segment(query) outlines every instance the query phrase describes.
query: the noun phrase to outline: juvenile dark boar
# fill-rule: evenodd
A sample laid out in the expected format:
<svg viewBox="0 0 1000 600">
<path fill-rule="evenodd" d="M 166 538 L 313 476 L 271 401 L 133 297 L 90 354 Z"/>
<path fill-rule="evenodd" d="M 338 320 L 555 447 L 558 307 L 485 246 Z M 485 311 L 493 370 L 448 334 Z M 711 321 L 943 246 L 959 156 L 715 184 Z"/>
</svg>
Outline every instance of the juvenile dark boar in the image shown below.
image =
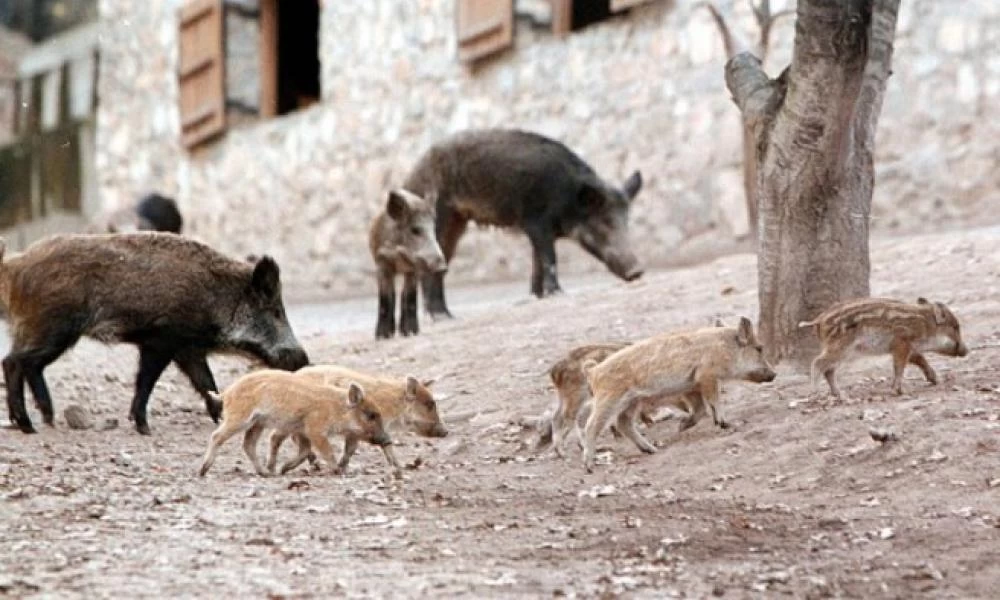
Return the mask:
<svg viewBox="0 0 1000 600">
<path fill-rule="evenodd" d="M 634 418 L 642 400 L 657 399 L 678 394 L 687 394 L 683 402 L 690 414 L 682 429 L 692 426 L 699 420 L 707 405 L 717 426 L 728 427 L 717 406 L 720 382 L 730 379 L 740 379 L 756 382 L 771 382 L 777 375 L 764 357 L 750 321 L 744 317 L 738 327 L 712 327 L 661 334 L 633 344 L 613 354 L 600 363 L 592 360 L 584 364 L 592 396 L 593 407 L 585 428 L 584 466 L 589 473 L 593 469 L 597 436 L 615 418 L 618 429 L 643 452 L 652 453 L 657 449 L 637 431 Z"/>
<path fill-rule="evenodd" d="M 538 134 L 514 129 L 487 129 L 461 132 L 434 145 L 424 153 L 406 179 L 402 187 L 424 198 L 434 199 L 436 210 L 436 235 L 446 261 L 450 262 L 469 222 L 523 231 L 534 249 L 530 292 L 540 298 L 561 290 L 557 278 L 555 244 L 557 238 L 573 238 L 588 252 L 603 262 L 614 274 L 627 281 L 641 277 L 642 270 L 629 242 L 628 223 L 631 203 L 642 186 L 641 174 L 635 171 L 620 188 L 606 182 L 582 159 L 561 143 Z M 433 318 L 452 317 L 445 300 L 443 271 L 421 277 L 426 309 Z"/>
<path fill-rule="evenodd" d="M 140 231 L 160 231 L 180 234 L 183 226 L 183 220 L 176 203 L 173 199 L 157 193 L 150 193 L 141 198 L 137 203 L 117 210 L 99 218 L 92 225 L 87 228 L 87 233 L 122 233 Z"/>
<path fill-rule="evenodd" d="M 376 339 L 392 337 L 395 333 L 395 280 L 397 274 L 403 274 L 399 328 L 400 333 L 405 336 L 419 333 L 417 310 L 417 279 L 418 275 L 440 272 L 446 269 L 447 265 L 434 233 L 434 208 L 422 198 L 404 189 L 390 191 L 384 209 L 378 213 L 372 221 L 369 233 L 369 246 L 377 271 L 378 295 L 378 316 L 376 330 Z"/>
<path fill-rule="evenodd" d="M 821 354 L 814 359 L 811 366 L 811 378 L 815 387 L 821 372 L 826 379 L 832 394 L 838 398 L 844 398 L 835 380 L 837 365 L 857 355 L 891 354 L 893 358 L 893 377 L 891 388 L 896 395 L 902 394 L 902 375 L 907 364 L 916 365 L 932 385 L 938 382 L 936 374 L 922 353 L 928 351 L 950 356 L 963 357 L 969 352 L 962 339 L 959 322 L 950 309 L 943 303 L 931 302 L 921 297 L 913 304 L 891 299 L 873 298 L 849 300 L 832 306 L 811 321 L 802 322 L 798 326 L 814 328 L 822 347 Z"/>
<path fill-rule="evenodd" d="M 129 343 L 139 347 L 139 366 L 130 413 L 138 432 L 148 435 L 147 406 L 150 393 L 165 368 L 173 361 L 205 400 L 208 413 L 217 422 L 222 408 L 209 394 L 218 390 L 206 359 L 208 352 L 242 353 L 279 369 L 294 370 L 308 364 L 308 357 L 296 339 L 284 311 L 278 265 L 266 255 L 253 264 L 228 257 L 199 242 L 170 233 L 146 232 L 142 233 L 50 236 L 33 244 L 23 252 L 4 259 L 0 240 L 0 299 L 8 319 L 12 340 L 10 353 L 2 360 L 10 419 L 25 433 L 36 432 L 25 409 L 24 382 L 29 386 L 46 423 L 53 425 L 53 406 L 42 371 L 84 335 L 106 343 Z"/>
</svg>

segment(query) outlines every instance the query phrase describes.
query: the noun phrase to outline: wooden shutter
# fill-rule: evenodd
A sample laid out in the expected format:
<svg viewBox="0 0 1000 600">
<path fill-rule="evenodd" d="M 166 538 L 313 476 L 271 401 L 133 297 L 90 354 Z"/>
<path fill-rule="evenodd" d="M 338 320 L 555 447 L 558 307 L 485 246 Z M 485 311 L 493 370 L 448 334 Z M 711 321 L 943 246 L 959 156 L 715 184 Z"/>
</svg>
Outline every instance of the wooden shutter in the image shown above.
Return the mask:
<svg viewBox="0 0 1000 600">
<path fill-rule="evenodd" d="M 513 45 L 514 13 L 513 0 L 457 0 L 456 19 L 458 53 L 460 60 L 468 62 L 503 50 Z"/>
<path fill-rule="evenodd" d="M 626 10 L 635 6 L 651 2 L 653 0 L 609 0 L 609 7 L 611 12 L 615 13 Z"/>
<path fill-rule="evenodd" d="M 216 136 L 225 130 L 226 122 L 225 112 L 223 15 L 222 0 L 189 0 L 180 10 L 179 37 L 179 71 L 180 113 L 182 142 L 185 147 L 191 148 Z"/>
</svg>

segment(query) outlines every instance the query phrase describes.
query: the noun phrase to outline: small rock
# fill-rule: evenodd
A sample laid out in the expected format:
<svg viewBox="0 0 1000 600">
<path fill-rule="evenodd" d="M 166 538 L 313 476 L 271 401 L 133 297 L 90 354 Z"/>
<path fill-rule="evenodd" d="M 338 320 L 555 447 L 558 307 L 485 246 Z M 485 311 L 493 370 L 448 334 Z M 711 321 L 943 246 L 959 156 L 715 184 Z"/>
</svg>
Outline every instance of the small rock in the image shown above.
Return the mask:
<svg viewBox="0 0 1000 600">
<path fill-rule="evenodd" d="M 874 427 L 869 430 L 869 434 L 873 440 L 884 444 L 888 442 L 894 442 L 899 440 L 899 436 L 893 431 L 886 428 L 874 428 Z"/>
<path fill-rule="evenodd" d="M 79 430 L 84 430 L 91 429 L 94 425 L 93 419 L 87 410 L 79 405 L 73 404 L 66 407 L 63 415 L 70 429 Z"/>
<path fill-rule="evenodd" d="M 880 529 L 878 534 L 880 539 L 885 540 L 891 539 L 895 536 L 895 532 L 893 528 L 889 527 L 884 528 Z"/>
<path fill-rule="evenodd" d="M 95 426 L 95 431 L 106 431 L 118 428 L 119 423 L 118 419 L 114 418 L 104 418 L 100 423 Z"/>
</svg>

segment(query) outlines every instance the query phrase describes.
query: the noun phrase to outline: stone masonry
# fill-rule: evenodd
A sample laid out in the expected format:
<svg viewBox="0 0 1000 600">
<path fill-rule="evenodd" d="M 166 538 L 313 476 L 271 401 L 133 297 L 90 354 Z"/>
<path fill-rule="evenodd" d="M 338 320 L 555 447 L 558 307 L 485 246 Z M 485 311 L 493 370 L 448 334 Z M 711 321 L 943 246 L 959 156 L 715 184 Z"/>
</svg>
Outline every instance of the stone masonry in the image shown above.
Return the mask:
<svg viewBox="0 0 1000 600">
<path fill-rule="evenodd" d="M 747 231 L 741 184 L 739 115 L 724 86 L 722 41 L 708 13 L 695 2 L 662 0 L 633 10 L 630 14 L 559 37 L 519 19 L 514 47 L 472 71 L 455 58 L 454 2 L 442 0 L 380 0 L 376 2 L 324 2 L 321 17 L 322 102 L 294 114 L 231 127 L 221 139 L 191 154 L 180 145 L 176 74 L 178 0 L 101 0 L 102 33 L 97 149 L 100 188 L 106 208 L 113 209 L 154 188 L 178 198 L 191 234 L 236 255 L 267 252 L 278 258 L 289 288 L 330 294 L 369 293 L 374 287 L 366 240 L 368 224 L 391 185 L 398 185 L 421 151 L 442 136 L 469 127 L 515 124 L 562 139 L 610 180 L 620 181 L 638 167 L 647 182 L 634 205 L 632 233 L 637 252 L 648 264 L 666 264 L 681 258 L 697 241 L 726 242 Z M 991 208 L 1000 182 L 1000 4 L 994 0 L 908 0 L 902 3 L 894 63 L 878 134 L 873 231 L 914 231 L 998 220 Z M 527 291 L 530 256 L 526 239 L 503 232 L 472 229 L 460 246 L 448 281 L 523 279 Z M 777 22 L 766 67 L 775 76 L 790 60 L 794 16 Z M 568 242 L 559 243 L 560 272 L 604 271 L 604 267 Z M 746 1 L 719 2 L 744 40 L 756 38 L 756 29 Z"/>
</svg>

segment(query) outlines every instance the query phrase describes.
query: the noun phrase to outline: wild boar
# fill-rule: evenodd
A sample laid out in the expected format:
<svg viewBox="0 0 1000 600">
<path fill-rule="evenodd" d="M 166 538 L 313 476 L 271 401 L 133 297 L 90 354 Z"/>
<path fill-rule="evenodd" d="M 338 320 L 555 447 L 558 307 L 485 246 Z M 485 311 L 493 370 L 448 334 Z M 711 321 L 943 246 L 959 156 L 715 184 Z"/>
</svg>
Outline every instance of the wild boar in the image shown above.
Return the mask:
<svg viewBox="0 0 1000 600">
<path fill-rule="evenodd" d="M 25 408 L 24 383 L 29 385 L 46 424 L 53 425 L 53 406 L 42 371 L 84 335 L 105 343 L 128 343 L 139 347 L 139 366 L 130 413 L 138 432 L 148 435 L 147 403 L 154 384 L 172 361 L 205 400 L 208 413 L 218 423 L 221 407 L 208 394 L 218 389 L 207 362 L 208 352 L 238 353 L 277 368 L 294 370 L 308 364 L 308 356 L 299 344 L 284 313 L 278 264 L 266 255 L 253 264 L 230 258 L 199 242 L 170 233 L 146 232 L 119 234 L 76 234 L 51 236 L 35 242 L 23 252 L 4 258 L 0 239 L 0 302 L 6 314 L 12 339 L 10 353 L 2 360 L 10 419 L 25 433 L 36 432 Z"/>
<path fill-rule="evenodd" d="M 137 203 L 98 217 L 87 229 L 86 233 L 121 233 L 139 231 L 160 231 L 180 234 L 183 226 L 183 220 L 175 200 L 157 193 L 149 193 L 141 198 Z"/>
<path fill-rule="evenodd" d="M 839 399 L 844 397 L 836 382 L 835 374 L 839 364 L 857 355 L 872 355 L 891 354 L 893 358 L 893 377 L 891 388 L 896 395 L 902 394 L 902 377 L 907 364 L 917 365 L 932 386 L 938 383 L 937 375 L 922 352 L 934 352 L 948 356 L 963 357 L 969 353 L 962 339 L 959 322 L 951 310 L 942 302 L 931 302 L 920 296 L 915 304 L 892 299 L 870 298 L 848 300 L 830 307 L 813 320 L 799 323 L 799 328 L 812 327 L 821 342 L 821 352 L 811 363 L 811 379 L 815 389 L 819 374 L 823 374 L 833 395 Z"/>
<path fill-rule="evenodd" d="M 446 269 L 447 265 L 435 235 L 434 207 L 418 196 L 404 189 L 390 190 L 385 208 L 375 216 L 369 229 L 369 247 L 377 269 L 378 297 L 378 314 L 375 339 L 389 338 L 395 334 L 395 280 L 397 274 L 403 274 L 399 328 L 400 333 L 405 336 L 419 333 L 417 310 L 417 277 L 422 274 L 439 272 Z"/>
<path fill-rule="evenodd" d="M 361 386 L 352 381 L 344 388 L 323 385 L 281 370 L 264 369 L 246 375 L 235 382 L 222 395 L 223 421 L 211 436 L 199 473 L 203 477 L 211 467 L 222 444 L 235 435 L 245 431 L 243 449 L 259 475 L 266 476 L 274 473 L 274 457 L 269 455 L 267 470 L 261 465 L 257 451 L 257 444 L 262 433 L 269 428 L 285 436 L 293 435 L 299 446 L 299 456 L 282 466 L 282 474 L 298 465 L 314 451 L 320 455 L 331 472 L 340 472 L 328 436 L 335 434 L 349 435 L 386 448 L 393 442 L 385 431 L 377 408 L 367 399 Z"/>
<path fill-rule="evenodd" d="M 535 450 L 541 450 L 552 444 L 554 450 L 559 457 L 563 456 L 563 448 L 565 437 L 571 426 L 582 445 L 582 433 L 579 426 L 578 417 L 582 407 L 586 404 L 590 396 L 586 377 L 582 369 L 582 363 L 590 358 L 598 363 L 629 344 L 626 342 L 610 342 L 584 345 L 573 349 L 564 357 L 551 366 L 549 375 L 557 393 L 557 405 L 550 418 L 541 425 L 539 438 Z"/>
<path fill-rule="evenodd" d="M 588 252 L 600 260 L 617 276 L 628 281 L 638 278 L 643 272 L 629 242 L 628 223 L 631 204 L 643 184 L 641 174 L 637 170 L 619 187 L 607 183 L 581 158 L 560 142 L 529 131 L 496 128 L 460 132 L 430 147 L 419 159 L 405 180 L 404 188 L 435 203 L 436 235 L 446 262 L 450 263 L 468 222 L 522 231 L 528 238 L 534 251 L 530 290 L 535 296 L 542 297 L 561 291 L 557 277 L 555 243 L 558 238 L 573 238 Z M 422 276 L 421 283 L 426 309 L 432 318 L 451 317 L 444 295 L 444 271 Z"/>
<path fill-rule="evenodd" d="M 661 334 L 633 344 L 616 352 L 599 363 L 590 358 L 583 366 L 593 398 L 593 408 L 585 426 L 583 460 L 587 472 L 593 471 L 597 437 L 612 420 L 616 419 L 617 428 L 643 452 L 652 453 L 657 449 L 637 431 L 634 420 L 641 401 L 685 394 L 684 403 L 690 414 L 683 428 L 694 426 L 708 406 L 715 424 L 722 428 L 729 427 L 717 408 L 720 383 L 725 380 L 740 379 L 758 383 L 772 381 L 777 375 L 765 358 L 750 321 L 743 316 L 738 327 L 710 327 Z"/>
<path fill-rule="evenodd" d="M 312 365 L 296 371 L 295 375 L 323 385 L 341 387 L 352 381 L 362 386 L 368 399 L 381 415 L 384 426 L 390 431 L 398 429 L 410 431 L 424 437 L 438 438 L 447 436 L 448 431 L 441 421 L 433 395 L 428 388 L 432 381 L 421 382 L 409 375 L 404 378 L 394 378 L 334 365 Z M 345 444 L 339 467 L 342 471 L 346 471 L 348 464 L 358 445 L 358 437 L 347 434 L 345 438 Z M 278 449 L 287 436 L 276 431 L 270 437 L 271 461 L 276 460 Z M 385 456 L 394 469 L 394 476 L 402 478 L 402 468 L 390 447 Z M 268 466 L 273 469 L 273 462 Z"/>
</svg>

